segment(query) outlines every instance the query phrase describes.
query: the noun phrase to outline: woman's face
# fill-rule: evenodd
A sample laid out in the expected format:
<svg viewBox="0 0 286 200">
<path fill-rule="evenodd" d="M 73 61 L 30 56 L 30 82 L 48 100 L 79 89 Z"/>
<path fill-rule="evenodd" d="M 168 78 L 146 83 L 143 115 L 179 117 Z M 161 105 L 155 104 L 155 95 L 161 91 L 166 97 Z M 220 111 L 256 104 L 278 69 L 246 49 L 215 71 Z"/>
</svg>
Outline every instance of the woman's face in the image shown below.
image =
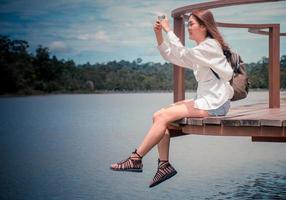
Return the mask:
<svg viewBox="0 0 286 200">
<path fill-rule="evenodd" d="M 206 28 L 198 23 L 198 22 L 195 18 L 195 17 L 191 15 L 189 18 L 188 25 L 189 38 L 192 40 L 193 40 L 197 41 L 201 39 L 201 38 L 206 36 Z"/>
</svg>

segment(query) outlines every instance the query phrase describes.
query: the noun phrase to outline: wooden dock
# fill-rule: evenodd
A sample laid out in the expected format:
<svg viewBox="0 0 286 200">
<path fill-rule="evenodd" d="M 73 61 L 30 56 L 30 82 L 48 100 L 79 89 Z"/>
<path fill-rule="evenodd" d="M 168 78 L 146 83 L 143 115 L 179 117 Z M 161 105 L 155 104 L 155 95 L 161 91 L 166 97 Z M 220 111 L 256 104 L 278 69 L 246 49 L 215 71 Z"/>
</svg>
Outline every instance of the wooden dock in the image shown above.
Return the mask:
<svg viewBox="0 0 286 200">
<path fill-rule="evenodd" d="M 169 128 L 172 137 L 186 135 L 190 134 L 207 135 L 230 136 L 251 136 L 253 141 L 257 141 L 286 142 L 286 101 L 282 101 L 279 108 L 269 108 L 267 103 L 261 103 L 249 105 L 245 105 L 231 108 L 229 112 L 226 116 L 220 117 L 194 118 L 186 118 L 170 123 Z"/>
<path fill-rule="evenodd" d="M 247 105 L 237 107 L 233 107 L 227 115 L 223 117 L 193 118 L 185 118 L 169 124 L 168 128 L 172 137 L 190 134 L 192 134 L 226 136 L 251 136 L 253 141 L 286 142 L 286 135 L 285 131 L 286 121 L 286 99 L 280 101 L 280 36 L 285 36 L 286 33 L 280 33 L 280 24 L 238 24 L 217 22 L 218 26 L 232 28 L 248 28 L 249 32 L 268 36 L 269 40 L 269 55 L 268 76 L 269 102 L 257 104 Z M 185 14 L 188 18 L 188 14 L 197 9 L 210 9 L 238 5 L 259 3 L 283 1 L 284 0 L 219 0 L 202 3 L 199 3 L 174 9 L 172 12 L 172 16 L 174 19 L 174 31 L 184 45 L 185 43 L 185 29 L 184 22 Z M 174 102 L 180 101 L 185 99 L 184 68 L 174 65 L 173 70 L 174 88 Z"/>
</svg>

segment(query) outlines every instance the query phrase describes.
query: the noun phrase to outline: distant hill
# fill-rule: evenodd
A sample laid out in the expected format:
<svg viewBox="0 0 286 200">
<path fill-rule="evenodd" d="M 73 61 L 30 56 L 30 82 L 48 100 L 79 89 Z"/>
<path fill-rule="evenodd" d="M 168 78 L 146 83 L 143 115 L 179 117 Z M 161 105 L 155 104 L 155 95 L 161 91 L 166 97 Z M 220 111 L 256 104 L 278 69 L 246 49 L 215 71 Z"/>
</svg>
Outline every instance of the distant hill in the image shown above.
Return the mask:
<svg viewBox="0 0 286 200">
<path fill-rule="evenodd" d="M 29 45 L 28 42 L 21 40 L 11 40 L 9 37 L 0 35 L 0 94 L 14 94 L 27 95 L 43 93 L 68 93 L 72 92 L 87 93 L 110 91 L 156 91 L 160 90 L 169 91 L 173 89 L 173 67 L 169 62 L 164 64 L 151 62 L 143 63 L 141 57 L 132 62 L 122 60 L 120 61 L 111 61 L 107 63 L 100 63 L 92 64 L 88 63 L 77 66 L 73 60 L 60 60 L 55 56 L 51 56 L 48 48 L 39 46 L 34 54 L 28 52 Z M 246 64 L 250 79 L 252 88 L 268 88 L 268 58 L 264 57 L 256 63 L 252 63 Z M 191 70 L 185 70 L 185 81 L 186 89 L 191 90 L 195 90 L 197 86 L 196 81 Z M 283 55 L 280 60 L 281 66 L 281 88 L 286 88 L 286 55 Z"/>
</svg>

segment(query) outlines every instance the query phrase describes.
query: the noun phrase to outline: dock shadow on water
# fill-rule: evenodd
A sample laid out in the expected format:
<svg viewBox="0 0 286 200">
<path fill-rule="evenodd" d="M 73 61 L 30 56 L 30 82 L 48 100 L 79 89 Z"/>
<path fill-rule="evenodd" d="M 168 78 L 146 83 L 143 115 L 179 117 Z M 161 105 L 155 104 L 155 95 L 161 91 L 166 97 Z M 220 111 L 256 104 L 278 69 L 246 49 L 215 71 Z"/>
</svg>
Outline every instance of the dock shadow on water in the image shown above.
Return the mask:
<svg viewBox="0 0 286 200">
<path fill-rule="evenodd" d="M 173 102 L 173 93 L 138 93 L 134 94 L 61 95 L 0 98 L 0 200 L 12 200 L 52 200 L 56 199 L 65 200 L 82 199 L 87 200 L 102 199 L 106 200 L 121 199 L 148 199 L 152 200 L 181 199 L 286 199 L 286 145 L 281 143 L 255 143 L 246 137 L 233 137 L 201 136 L 191 135 L 172 138 L 170 149 L 170 160 L 178 172 L 176 176 L 151 189 L 148 186 L 156 170 L 158 156 L 156 147 L 143 159 L 144 171 L 140 174 L 115 172 L 108 169 L 111 163 L 125 159 L 141 142 L 152 123 L 152 113 Z M 251 103 L 267 101 L 268 92 L 255 92 L 249 95 L 247 101 Z M 192 98 L 194 93 L 187 93 L 185 98 Z"/>
</svg>

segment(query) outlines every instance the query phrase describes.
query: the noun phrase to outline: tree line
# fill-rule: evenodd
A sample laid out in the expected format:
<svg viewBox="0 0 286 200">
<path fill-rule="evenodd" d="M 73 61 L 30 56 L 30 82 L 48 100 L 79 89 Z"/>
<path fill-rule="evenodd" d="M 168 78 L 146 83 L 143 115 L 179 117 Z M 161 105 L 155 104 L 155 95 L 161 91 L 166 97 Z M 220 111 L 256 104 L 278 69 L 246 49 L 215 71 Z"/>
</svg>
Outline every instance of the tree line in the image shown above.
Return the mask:
<svg viewBox="0 0 286 200">
<path fill-rule="evenodd" d="M 171 91 L 173 87 L 173 66 L 169 63 L 159 63 L 151 62 L 143 63 L 141 57 L 131 62 L 125 60 L 91 64 L 88 62 L 85 64 L 77 64 L 72 60 L 58 59 L 55 55 L 51 55 L 49 48 L 39 45 L 34 54 L 28 51 L 29 45 L 27 41 L 21 40 L 13 40 L 6 36 L 0 35 L 0 94 L 15 94 L 24 95 L 54 93 L 85 93 L 115 91 L 152 91 L 156 90 Z M 246 64 L 251 83 L 251 88 L 259 88 L 266 89 L 268 86 L 268 57 L 262 57 L 258 62 Z M 195 90 L 197 86 L 196 81 L 191 70 L 185 70 L 185 85 L 187 90 Z M 286 88 L 286 55 L 282 55 L 280 60 L 281 88 Z"/>
</svg>

